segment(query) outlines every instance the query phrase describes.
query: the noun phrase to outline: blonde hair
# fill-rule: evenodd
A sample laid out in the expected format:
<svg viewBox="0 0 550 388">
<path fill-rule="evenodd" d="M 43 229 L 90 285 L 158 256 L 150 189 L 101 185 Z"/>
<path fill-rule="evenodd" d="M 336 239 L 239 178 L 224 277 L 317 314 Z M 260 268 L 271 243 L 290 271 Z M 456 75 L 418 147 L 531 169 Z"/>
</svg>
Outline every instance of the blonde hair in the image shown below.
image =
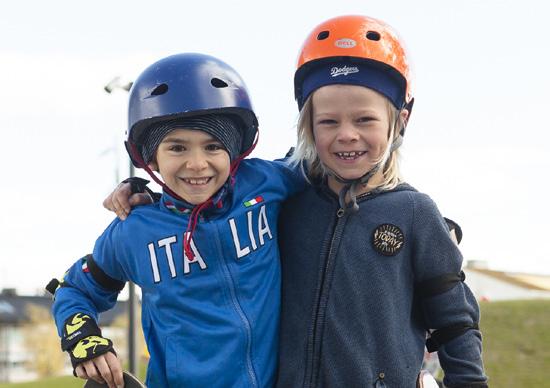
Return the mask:
<svg viewBox="0 0 550 388">
<path fill-rule="evenodd" d="M 304 104 L 300 112 L 297 125 L 297 144 L 293 154 L 290 158 L 290 163 L 294 165 L 301 165 L 306 171 L 303 170 L 304 175 L 309 182 L 325 178 L 329 173 L 323 164 L 318 155 L 315 145 L 315 141 L 313 133 L 313 121 L 312 117 L 313 111 L 312 94 L 308 98 Z M 376 189 L 389 190 L 394 188 L 403 181 L 399 169 L 399 149 L 391 150 L 393 142 L 397 140 L 400 135 L 401 128 L 405 126 L 405 120 L 401 114 L 401 111 L 395 108 L 387 98 L 385 98 L 390 126 L 388 136 L 388 144 L 385 151 L 375 163 L 380 164 L 383 177 L 381 182 L 376 187 Z"/>
</svg>

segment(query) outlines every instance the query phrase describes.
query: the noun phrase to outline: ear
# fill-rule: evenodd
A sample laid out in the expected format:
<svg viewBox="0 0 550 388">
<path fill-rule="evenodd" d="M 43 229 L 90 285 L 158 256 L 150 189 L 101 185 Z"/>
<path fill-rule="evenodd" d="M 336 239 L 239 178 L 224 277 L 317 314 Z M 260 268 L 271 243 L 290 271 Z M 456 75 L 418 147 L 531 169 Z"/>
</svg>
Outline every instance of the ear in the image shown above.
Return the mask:
<svg viewBox="0 0 550 388">
<path fill-rule="evenodd" d="M 148 165 L 149 168 L 153 171 L 159 172 L 158 165 L 156 161 L 151 161 Z"/>
<path fill-rule="evenodd" d="M 406 126 L 408 121 L 409 115 L 409 110 L 408 110 L 404 108 L 404 109 L 401 110 L 399 114 L 401 119 L 405 125 Z"/>
<path fill-rule="evenodd" d="M 403 118 L 405 126 L 407 125 L 415 102 L 414 98 L 413 98 L 403 107 L 402 112 L 406 110 L 406 114 Z"/>
</svg>

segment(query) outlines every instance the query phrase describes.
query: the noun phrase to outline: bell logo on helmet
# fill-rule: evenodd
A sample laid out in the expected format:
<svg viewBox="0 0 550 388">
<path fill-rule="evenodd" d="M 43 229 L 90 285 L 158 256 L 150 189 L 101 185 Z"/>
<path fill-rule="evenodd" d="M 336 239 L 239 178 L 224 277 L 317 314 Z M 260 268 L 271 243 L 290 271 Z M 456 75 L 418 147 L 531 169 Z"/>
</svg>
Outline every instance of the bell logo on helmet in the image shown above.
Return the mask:
<svg viewBox="0 0 550 388">
<path fill-rule="evenodd" d="M 343 38 L 336 41 L 335 41 L 334 45 L 340 48 L 352 48 L 356 46 L 356 41 L 352 39 L 347 38 Z"/>
<path fill-rule="evenodd" d="M 345 66 L 341 67 L 332 67 L 331 70 L 331 75 L 332 77 L 336 77 L 342 75 L 346 76 L 349 74 L 356 73 L 360 72 L 358 68 L 354 66 L 352 67 Z"/>
</svg>

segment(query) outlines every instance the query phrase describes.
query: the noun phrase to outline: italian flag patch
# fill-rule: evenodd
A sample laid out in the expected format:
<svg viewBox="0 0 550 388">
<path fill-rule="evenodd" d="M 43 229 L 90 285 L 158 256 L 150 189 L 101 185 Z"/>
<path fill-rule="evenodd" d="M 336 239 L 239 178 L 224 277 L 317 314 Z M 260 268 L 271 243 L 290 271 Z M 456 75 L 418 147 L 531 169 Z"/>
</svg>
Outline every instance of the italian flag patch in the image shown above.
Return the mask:
<svg viewBox="0 0 550 388">
<path fill-rule="evenodd" d="M 258 196 L 254 198 L 243 203 L 245 207 L 250 207 L 259 203 L 263 202 L 264 200 L 262 196 Z"/>
</svg>

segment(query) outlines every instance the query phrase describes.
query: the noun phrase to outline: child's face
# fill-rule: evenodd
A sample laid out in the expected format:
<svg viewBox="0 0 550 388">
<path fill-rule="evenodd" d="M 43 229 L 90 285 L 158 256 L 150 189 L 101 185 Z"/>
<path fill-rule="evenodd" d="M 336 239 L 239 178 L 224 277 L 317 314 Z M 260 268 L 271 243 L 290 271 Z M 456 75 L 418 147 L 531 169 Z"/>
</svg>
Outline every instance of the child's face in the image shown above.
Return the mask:
<svg viewBox="0 0 550 388">
<path fill-rule="evenodd" d="M 312 96 L 313 109 L 312 118 L 314 139 L 317 152 L 322 163 L 341 177 L 347 179 L 358 179 L 371 169 L 382 155 L 388 145 L 389 121 L 388 103 L 385 97 L 378 93 L 365 87 L 352 85 L 330 85 L 317 89 Z M 329 175 L 328 180 L 329 187 L 337 193 L 344 186 L 333 177 Z"/>
<path fill-rule="evenodd" d="M 230 169 L 230 161 L 229 156 L 219 141 L 208 133 L 198 130 L 176 129 L 166 135 L 157 149 L 155 161 L 150 164 L 151 168 L 159 172 L 167 186 L 182 198 L 195 205 L 206 201 L 222 187 L 229 177 Z"/>
</svg>

